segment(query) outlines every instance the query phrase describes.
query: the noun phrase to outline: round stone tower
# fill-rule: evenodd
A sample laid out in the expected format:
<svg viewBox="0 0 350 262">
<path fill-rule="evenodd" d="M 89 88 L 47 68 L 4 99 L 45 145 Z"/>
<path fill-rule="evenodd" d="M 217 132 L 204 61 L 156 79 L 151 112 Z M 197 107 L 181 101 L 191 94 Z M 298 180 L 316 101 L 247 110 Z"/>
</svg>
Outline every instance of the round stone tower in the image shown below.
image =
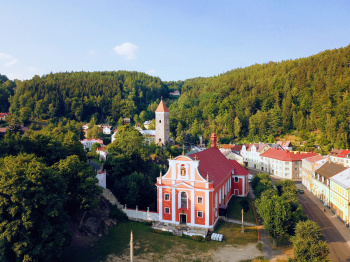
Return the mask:
<svg viewBox="0 0 350 262">
<path fill-rule="evenodd" d="M 156 128 L 155 141 L 156 144 L 166 145 L 169 141 L 170 133 L 170 113 L 168 109 L 162 99 L 161 100 L 155 112 L 155 123 Z"/>
</svg>

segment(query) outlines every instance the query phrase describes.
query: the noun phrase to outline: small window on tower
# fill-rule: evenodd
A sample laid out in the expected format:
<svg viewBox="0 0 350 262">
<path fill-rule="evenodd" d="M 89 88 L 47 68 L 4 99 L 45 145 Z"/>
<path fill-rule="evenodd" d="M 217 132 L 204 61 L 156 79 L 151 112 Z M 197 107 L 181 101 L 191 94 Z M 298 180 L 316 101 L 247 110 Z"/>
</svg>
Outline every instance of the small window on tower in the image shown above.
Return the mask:
<svg viewBox="0 0 350 262">
<path fill-rule="evenodd" d="M 202 197 L 198 197 L 197 200 L 198 205 L 199 204 L 203 204 L 203 198 Z"/>
<path fill-rule="evenodd" d="M 161 120 L 159 120 L 159 123 L 161 123 Z"/>
<path fill-rule="evenodd" d="M 170 208 L 166 207 L 165 206 L 164 212 L 165 214 L 169 214 L 170 212 Z"/>
<path fill-rule="evenodd" d="M 238 177 L 235 177 L 234 180 L 235 183 L 238 183 L 239 179 L 238 181 Z"/>
</svg>

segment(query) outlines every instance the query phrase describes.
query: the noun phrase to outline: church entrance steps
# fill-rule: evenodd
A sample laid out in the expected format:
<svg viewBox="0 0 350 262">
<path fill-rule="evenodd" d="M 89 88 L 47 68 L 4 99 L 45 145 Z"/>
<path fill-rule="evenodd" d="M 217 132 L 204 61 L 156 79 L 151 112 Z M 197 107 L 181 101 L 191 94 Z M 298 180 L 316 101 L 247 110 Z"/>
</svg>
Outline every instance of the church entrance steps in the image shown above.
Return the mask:
<svg viewBox="0 0 350 262">
<path fill-rule="evenodd" d="M 182 225 L 177 225 L 169 223 L 159 222 L 152 226 L 153 229 L 161 230 L 162 231 L 171 232 L 175 235 L 177 236 L 186 235 L 192 236 L 197 235 L 201 236 L 205 238 L 208 232 L 208 229 L 197 227 L 191 227 L 187 225 L 186 226 Z"/>
</svg>

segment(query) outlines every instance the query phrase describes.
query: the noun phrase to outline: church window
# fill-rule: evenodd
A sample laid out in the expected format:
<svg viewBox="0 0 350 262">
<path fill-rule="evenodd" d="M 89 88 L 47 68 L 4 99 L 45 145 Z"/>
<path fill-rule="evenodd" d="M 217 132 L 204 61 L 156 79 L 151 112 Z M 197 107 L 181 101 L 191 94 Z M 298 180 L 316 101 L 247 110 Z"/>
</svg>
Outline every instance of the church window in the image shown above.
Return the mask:
<svg viewBox="0 0 350 262">
<path fill-rule="evenodd" d="M 235 183 L 238 183 L 239 181 L 238 177 L 235 177 L 234 180 Z"/>
<path fill-rule="evenodd" d="M 181 192 L 181 208 L 187 208 L 187 193 L 185 192 Z"/>
<path fill-rule="evenodd" d="M 159 120 L 159 123 L 161 123 L 161 120 Z"/>
<path fill-rule="evenodd" d="M 164 212 L 166 214 L 170 214 L 170 208 L 169 207 L 165 207 Z"/>
<path fill-rule="evenodd" d="M 198 205 L 199 204 L 203 204 L 203 198 L 202 197 L 198 197 L 197 200 Z"/>
<path fill-rule="evenodd" d="M 197 217 L 201 217 L 202 219 L 203 215 L 203 212 L 201 211 L 197 211 Z"/>
<path fill-rule="evenodd" d="M 186 169 L 184 164 L 182 164 L 180 169 L 182 177 L 183 176 L 187 175 L 186 174 Z"/>
<path fill-rule="evenodd" d="M 170 194 L 165 194 L 164 197 L 165 200 L 168 201 L 170 200 Z"/>
</svg>

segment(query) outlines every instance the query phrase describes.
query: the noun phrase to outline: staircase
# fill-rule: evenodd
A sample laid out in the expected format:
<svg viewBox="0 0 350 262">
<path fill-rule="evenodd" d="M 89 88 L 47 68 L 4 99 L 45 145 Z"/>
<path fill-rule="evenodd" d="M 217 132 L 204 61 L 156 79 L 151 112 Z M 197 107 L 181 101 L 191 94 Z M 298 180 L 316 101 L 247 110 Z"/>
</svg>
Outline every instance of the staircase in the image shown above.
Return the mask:
<svg viewBox="0 0 350 262">
<path fill-rule="evenodd" d="M 118 205 L 116 206 L 120 209 L 124 208 L 123 207 L 119 202 L 118 200 L 114 195 L 109 189 L 105 189 L 104 187 L 103 191 L 102 196 L 108 200 L 112 205 Z"/>
</svg>

